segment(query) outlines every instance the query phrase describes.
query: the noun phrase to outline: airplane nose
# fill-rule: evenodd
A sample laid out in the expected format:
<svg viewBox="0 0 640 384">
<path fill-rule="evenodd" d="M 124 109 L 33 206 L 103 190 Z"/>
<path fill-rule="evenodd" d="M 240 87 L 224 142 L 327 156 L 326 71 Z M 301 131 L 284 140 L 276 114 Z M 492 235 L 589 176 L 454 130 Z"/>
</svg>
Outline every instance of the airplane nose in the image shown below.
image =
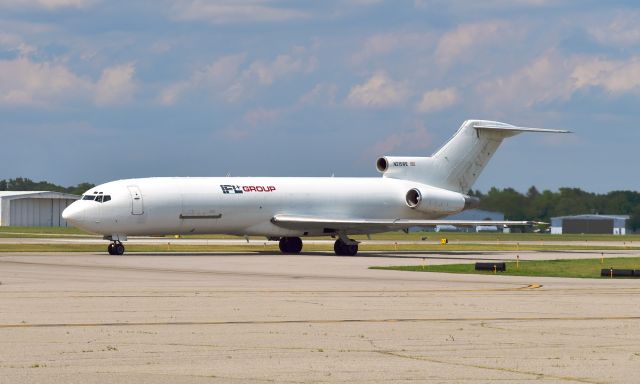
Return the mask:
<svg viewBox="0 0 640 384">
<path fill-rule="evenodd" d="M 80 206 L 76 203 L 74 202 L 63 211 L 61 217 L 66 221 L 71 224 L 76 223 L 82 220 L 83 216 L 82 210 Z"/>
</svg>

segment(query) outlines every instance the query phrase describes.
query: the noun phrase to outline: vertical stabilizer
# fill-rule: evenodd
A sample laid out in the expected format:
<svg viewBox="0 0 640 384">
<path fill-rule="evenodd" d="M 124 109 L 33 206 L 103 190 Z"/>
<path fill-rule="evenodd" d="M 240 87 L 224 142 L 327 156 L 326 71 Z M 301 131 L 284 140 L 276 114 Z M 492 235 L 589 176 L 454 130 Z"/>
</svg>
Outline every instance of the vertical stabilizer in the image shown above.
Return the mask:
<svg viewBox="0 0 640 384">
<path fill-rule="evenodd" d="M 467 120 L 447 143 L 431 157 L 419 157 L 415 158 L 403 157 L 385 157 L 378 160 L 378 169 L 383 172 L 385 177 L 390 177 L 415 181 L 441 188 L 467 194 L 504 139 L 525 132 L 567 133 L 568 131 L 518 127 L 500 122 L 481 120 Z"/>
</svg>

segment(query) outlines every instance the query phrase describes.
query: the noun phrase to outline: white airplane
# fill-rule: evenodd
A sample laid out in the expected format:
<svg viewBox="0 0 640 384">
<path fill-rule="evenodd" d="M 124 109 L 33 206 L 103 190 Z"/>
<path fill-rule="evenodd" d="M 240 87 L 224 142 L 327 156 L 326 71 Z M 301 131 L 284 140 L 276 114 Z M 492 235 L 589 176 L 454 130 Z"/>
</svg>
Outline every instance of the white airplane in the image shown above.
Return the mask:
<svg viewBox="0 0 640 384">
<path fill-rule="evenodd" d="M 359 244 L 347 235 L 377 233 L 419 226 L 454 225 L 459 226 L 492 225 L 533 225 L 530 221 L 455 221 L 438 219 L 479 205 L 479 199 L 466 195 L 504 139 L 524 132 L 568 133 L 568 131 L 518 127 L 500 122 L 481 120 L 469 120 L 464 122 L 453 138 L 431 157 L 380 157 L 375 164 L 382 178 L 294 177 L 277 178 L 265 177 L 173 177 L 118 180 L 94 187 L 63 211 L 62 217 L 76 227 L 102 235 L 111 242 L 108 248 L 110 254 L 122 255 L 126 251 L 122 242 L 134 235 L 223 234 L 246 236 L 264 236 L 271 240 L 278 240 L 282 253 L 298 254 L 303 248 L 301 237 L 326 235 L 335 238 L 334 250 L 337 255 L 356 255 Z"/>
</svg>

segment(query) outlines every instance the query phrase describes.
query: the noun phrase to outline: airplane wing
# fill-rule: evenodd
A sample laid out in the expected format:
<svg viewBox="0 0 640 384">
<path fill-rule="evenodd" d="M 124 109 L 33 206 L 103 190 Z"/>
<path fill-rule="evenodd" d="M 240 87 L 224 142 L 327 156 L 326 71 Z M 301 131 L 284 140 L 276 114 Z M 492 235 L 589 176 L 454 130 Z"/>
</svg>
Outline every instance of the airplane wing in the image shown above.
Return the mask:
<svg viewBox="0 0 640 384">
<path fill-rule="evenodd" d="M 347 232 L 354 231 L 360 233 L 366 233 L 367 231 L 376 232 L 387 230 L 395 230 L 406 229 L 412 227 L 427 227 L 441 225 L 464 226 L 498 226 L 502 225 L 511 226 L 531 226 L 544 223 L 532 221 L 496 221 L 440 220 L 389 219 L 341 219 L 320 217 L 304 216 L 296 216 L 279 214 L 274 216 L 271 220 L 274 224 L 286 229 L 303 230 L 321 229 L 327 233 L 331 232 L 342 231 Z"/>
</svg>

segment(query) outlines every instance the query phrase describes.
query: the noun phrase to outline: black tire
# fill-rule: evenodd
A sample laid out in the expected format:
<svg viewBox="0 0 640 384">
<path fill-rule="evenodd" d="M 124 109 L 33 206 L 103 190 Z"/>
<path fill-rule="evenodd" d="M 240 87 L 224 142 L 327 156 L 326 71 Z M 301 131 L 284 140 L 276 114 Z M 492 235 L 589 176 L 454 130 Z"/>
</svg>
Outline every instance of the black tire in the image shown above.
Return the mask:
<svg viewBox="0 0 640 384">
<path fill-rule="evenodd" d="M 125 252 L 125 248 L 123 244 L 121 243 L 116 243 L 113 247 L 115 255 L 123 255 Z"/>
<path fill-rule="evenodd" d="M 108 246 L 108 253 L 111 255 L 115 255 L 114 246 L 113 242 L 112 244 L 111 242 Z"/>
<path fill-rule="evenodd" d="M 279 242 L 279 247 L 282 253 L 287 254 L 298 254 L 301 252 L 303 245 L 302 240 L 298 237 L 282 237 Z"/>
<path fill-rule="evenodd" d="M 341 239 L 337 239 L 335 243 L 334 244 L 334 251 L 336 255 L 341 256 L 354 256 L 357 254 L 358 250 L 358 244 L 352 244 L 348 245 L 344 243 Z"/>
</svg>

